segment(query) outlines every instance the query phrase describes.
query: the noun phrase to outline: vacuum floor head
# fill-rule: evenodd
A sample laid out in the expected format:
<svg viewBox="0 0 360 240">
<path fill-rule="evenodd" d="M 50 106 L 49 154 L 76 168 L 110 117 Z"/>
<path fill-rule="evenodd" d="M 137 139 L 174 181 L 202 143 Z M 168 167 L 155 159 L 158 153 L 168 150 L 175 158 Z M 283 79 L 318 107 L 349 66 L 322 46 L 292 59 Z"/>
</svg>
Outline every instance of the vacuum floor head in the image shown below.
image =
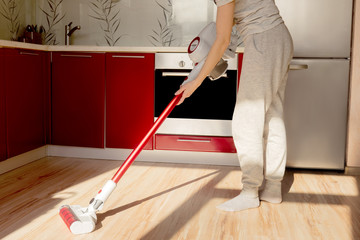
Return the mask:
<svg viewBox="0 0 360 240">
<path fill-rule="evenodd" d="M 87 208 L 82 208 L 81 206 L 77 205 L 64 205 L 59 208 L 59 213 L 61 217 L 69 229 L 73 234 L 81 234 L 88 233 L 92 232 L 95 228 L 96 220 L 97 222 L 96 213 L 94 212 L 89 212 Z"/>
</svg>

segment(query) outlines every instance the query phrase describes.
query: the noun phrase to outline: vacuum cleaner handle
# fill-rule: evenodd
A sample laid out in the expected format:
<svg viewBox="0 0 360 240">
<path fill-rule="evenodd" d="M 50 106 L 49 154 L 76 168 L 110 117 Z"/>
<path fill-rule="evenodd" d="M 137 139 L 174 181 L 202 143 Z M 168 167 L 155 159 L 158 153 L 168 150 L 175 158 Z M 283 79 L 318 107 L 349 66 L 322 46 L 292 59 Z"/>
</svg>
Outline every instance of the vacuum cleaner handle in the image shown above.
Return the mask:
<svg viewBox="0 0 360 240">
<path fill-rule="evenodd" d="M 151 128 L 145 136 L 138 145 L 131 153 L 115 174 L 112 179 L 113 183 L 117 183 L 127 170 L 139 154 L 151 137 L 152 137 L 163 122 L 171 112 L 177 104 L 181 98 L 182 94 L 183 93 L 180 94 L 175 96 L 161 114 L 157 119 Z"/>
</svg>

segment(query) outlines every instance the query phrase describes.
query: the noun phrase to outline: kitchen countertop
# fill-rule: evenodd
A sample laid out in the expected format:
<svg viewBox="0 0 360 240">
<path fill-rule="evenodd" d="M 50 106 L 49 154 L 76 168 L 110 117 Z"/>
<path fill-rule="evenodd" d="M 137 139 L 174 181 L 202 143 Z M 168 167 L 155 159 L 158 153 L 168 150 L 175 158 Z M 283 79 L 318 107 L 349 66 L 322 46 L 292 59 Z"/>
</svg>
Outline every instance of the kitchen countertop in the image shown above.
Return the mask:
<svg viewBox="0 0 360 240">
<path fill-rule="evenodd" d="M 133 47 L 113 46 L 98 46 L 76 45 L 69 45 L 71 46 L 59 45 L 56 46 L 52 45 L 44 45 L 28 43 L 19 42 L 6 40 L 0 40 L 0 48 L 19 48 L 32 50 L 47 51 L 72 51 L 77 52 L 75 51 L 82 52 L 134 52 L 145 53 L 168 52 L 187 52 L 187 47 L 137 47 L 131 46 Z M 236 52 L 243 52 L 243 47 L 239 47 Z"/>
</svg>

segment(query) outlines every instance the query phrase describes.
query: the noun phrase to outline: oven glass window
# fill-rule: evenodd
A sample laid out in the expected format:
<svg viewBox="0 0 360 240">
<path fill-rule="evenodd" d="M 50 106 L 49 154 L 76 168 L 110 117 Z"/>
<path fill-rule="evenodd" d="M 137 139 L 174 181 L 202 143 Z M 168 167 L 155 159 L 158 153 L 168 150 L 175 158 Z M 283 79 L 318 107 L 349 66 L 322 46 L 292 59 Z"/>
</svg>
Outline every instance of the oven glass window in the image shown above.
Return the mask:
<svg viewBox="0 0 360 240">
<path fill-rule="evenodd" d="M 226 120 L 231 120 L 232 118 L 234 108 L 236 99 L 237 79 L 237 70 L 227 70 L 227 76 L 214 81 L 206 78 L 200 87 L 194 92 L 192 96 L 188 98 L 180 105 L 175 107 L 168 117 L 171 118 L 182 118 L 203 119 Z M 173 98 L 175 93 L 179 88 L 185 78 L 184 76 L 171 76 L 171 74 L 163 74 L 163 72 L 172 73 L 168 70 L 158 69 L 155 72 L 155 117 L 159 116 Z M 175 70 L 176 74 L 182 70 Z"/>
</svg>

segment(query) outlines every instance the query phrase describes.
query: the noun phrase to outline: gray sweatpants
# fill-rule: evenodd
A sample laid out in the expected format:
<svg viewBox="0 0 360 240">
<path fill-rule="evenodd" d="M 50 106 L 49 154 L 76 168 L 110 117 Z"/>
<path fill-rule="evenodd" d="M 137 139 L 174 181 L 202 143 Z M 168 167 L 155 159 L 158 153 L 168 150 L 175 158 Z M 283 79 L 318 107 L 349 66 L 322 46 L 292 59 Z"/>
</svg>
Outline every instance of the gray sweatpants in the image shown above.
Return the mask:
<svg viewBox="0 0 360 240">
<path fill-rule="evenodd" d="M 286 135 L 283 117 L 284 96 L 288 73 L 288 67 L 293 55 L 293 46 L 292 39 L 288 30 L 284 24 L 279 25 L 262 33 L 249 35 L 244 41 L 245 47 L 239 89 L 233 117 L 232 126 L 233 136 L 242 172 L 243 189 L 256 187 L 260 187 L 263 182 L 264 178 L 268 181 L 280 182 L 284 174 L 286 162 Z"/>
</svg>

